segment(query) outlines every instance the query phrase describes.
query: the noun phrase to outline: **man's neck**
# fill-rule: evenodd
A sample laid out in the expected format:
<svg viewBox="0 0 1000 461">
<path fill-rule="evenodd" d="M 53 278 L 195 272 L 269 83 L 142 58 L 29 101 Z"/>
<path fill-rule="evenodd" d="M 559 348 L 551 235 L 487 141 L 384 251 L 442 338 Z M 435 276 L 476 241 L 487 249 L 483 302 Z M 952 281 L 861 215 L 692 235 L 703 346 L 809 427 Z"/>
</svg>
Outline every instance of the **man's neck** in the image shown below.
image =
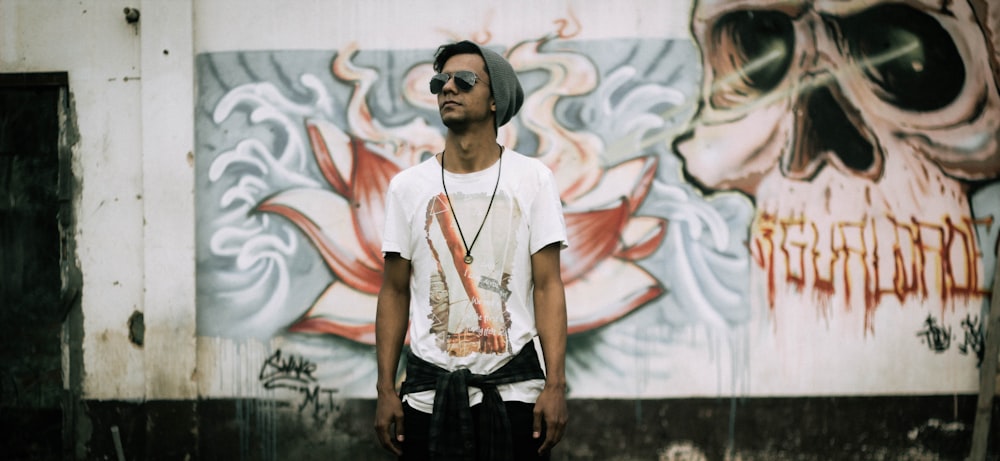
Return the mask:
<svg viewBox="0 0 1000 461">
<path fill-rule="evenodd" d="M 444 167 L 448 172 L 464 174 L 483 170 L 493 165 L 499 158 L 501 150 L 494 137 L 486 136 L 474 136 L 462 135 L 449 132 L 446 138 L 444 156 Z"/>
</svg>

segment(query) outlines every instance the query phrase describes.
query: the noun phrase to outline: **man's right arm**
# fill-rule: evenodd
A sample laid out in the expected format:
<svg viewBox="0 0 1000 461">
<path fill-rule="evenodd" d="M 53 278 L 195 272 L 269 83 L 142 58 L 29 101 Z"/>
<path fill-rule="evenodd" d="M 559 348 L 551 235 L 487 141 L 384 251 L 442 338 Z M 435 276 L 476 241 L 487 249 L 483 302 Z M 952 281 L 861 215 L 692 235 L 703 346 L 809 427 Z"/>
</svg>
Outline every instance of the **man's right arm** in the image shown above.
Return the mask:
<svg viewBox="0 0 1000 461">
<path fill-rule="evenodd" d="M 401 454 L 400 442 L 403 436 L 403 413 L 401 401 L 395 389 L 395 380 L 400 357 L 409 321 L 410 283 L 411 263 L 396 253 L 386 253 L 385 258 L 383 281 L 378 297 L 376 319 L 377 400 L 375 427 L 379 440 L 383 447 L 397 455 Z"/>
</svg>

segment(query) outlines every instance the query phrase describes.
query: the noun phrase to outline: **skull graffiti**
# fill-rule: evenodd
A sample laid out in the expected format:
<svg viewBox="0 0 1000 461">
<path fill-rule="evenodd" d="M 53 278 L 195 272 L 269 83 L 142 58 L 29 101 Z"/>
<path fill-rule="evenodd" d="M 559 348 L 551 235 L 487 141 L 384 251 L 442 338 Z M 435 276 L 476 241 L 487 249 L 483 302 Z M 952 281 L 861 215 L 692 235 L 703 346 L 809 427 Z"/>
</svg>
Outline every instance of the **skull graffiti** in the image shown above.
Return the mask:
<svg viewBox="0 0 1000 461">
<path fill-rule="evenodd" d="M 755 1 L 705 0 L 694 6 L 692 33 L 701 50 L 704 73 L 698 111 L 688 132 L 677 138 L 674 145 L 692 182 L 708 190 L 737 190 L 749 196 L 757 208 L 750 243 L 755 261 L 765 274 L 772 306 L 781 302 L 776 287 L 787 284 L 815 299 L 817 293 L 843 298 L 848 307 L 862 304 L 870 315 L 883 298 L 961 300 L 984 295 L 981 255 L 974 231 L 989 217 L 973 216 L 968 197 L 975 187 L 1000 176 L 1000 111 L 995 64 L 997 52 L 988 35 L 996 28 L 996 10 L 987 14 L 988 4 L 928 0 L 901 2 L 759 0 Z"/>
</svg>

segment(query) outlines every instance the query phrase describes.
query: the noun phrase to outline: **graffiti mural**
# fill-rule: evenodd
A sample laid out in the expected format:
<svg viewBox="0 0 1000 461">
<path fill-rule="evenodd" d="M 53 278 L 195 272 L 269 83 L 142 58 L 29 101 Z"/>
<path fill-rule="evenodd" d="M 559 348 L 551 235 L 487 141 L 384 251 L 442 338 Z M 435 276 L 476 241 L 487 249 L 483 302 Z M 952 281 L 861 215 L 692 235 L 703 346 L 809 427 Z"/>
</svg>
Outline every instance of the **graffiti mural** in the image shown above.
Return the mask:
<svg viewBox="0 0 1000 461">
<path fill-rule="evenodd" d="M 755 210 L 749 238 L 753 275 L 771 317 L 780 317 L 792 310 L 817 310 L 823 322 L 847 323 L 875 337 L 878 324 L 899 327 L 899 323 L 875 321 L 883 309 L 909 308 L 907 328 L 931 314 L 947 318 L 956 331 L 967 314 L 980 319 L 988 301 L 996 239 L 994 219 L 997 203 L 990 187 L 998 175 L 1000 110 L 991 41 L 968 2 L 853 2 L 844 5 L 821 2 L 786 2 L 778 9 L 765 2 L 740 3 L 702 1 L 694 8 L 692 32 L 702 52 L 704 74 L 698 112 L 692 128 L 674 142 L 692 180 L 707 190 L 738 190 L 753 199 Z M 985 207 L 975 208 L 969 197 L 981 192 L 990 197 Z"/>
<path fill-rule="evenodd" d="M 998 160 L 998 97 L 995 74 L 986 57 L 992 48 L 967 3 L 942 11 L 868 1 L 827 10 L 808 2 L 771 7 L 711 0 L 693 6 L 690 39 L 586 38 L 570 14 L 547 35 L 502 43 L 482 42 L 506 55 L 520 76 L 527 96 L 521 113 L 498 134 L 503 145 L 544 161 L 556 174 L 571 243 L 562 256 L 570 319 L 567 370 L 573 396 L 622 398 L 739 393 L 785 394 L 807 392 L 808 380 L 788 383 L 781 376 L 819 371 L 801 364 L 805 356 L 840 356 L 824 373 L 843 375 L 849 363 L 870 369 L 892 361 L 973 375 L 995 257 Z M 230 51 L 199 54 L 196 126 L 198 334 L 277 341 L 288 356 L 315 366 L 293 370 L 312 389 L 336 389 L 339 396 L 373 396 L 375 299 L 383 272 L 380 245 L 384 192 L 392 175 L 443 149 L 444 137 L 433 97 L 427 89 L 434 49 L 368 49 L 354 43 L 330 51 Z M 889 390 L 894 382 L 852 384 L 846 381 L 818 391 L 856 393 Z M 930 390 L 956 390 L 952 379 L 920 384 Z"/>
</svg>

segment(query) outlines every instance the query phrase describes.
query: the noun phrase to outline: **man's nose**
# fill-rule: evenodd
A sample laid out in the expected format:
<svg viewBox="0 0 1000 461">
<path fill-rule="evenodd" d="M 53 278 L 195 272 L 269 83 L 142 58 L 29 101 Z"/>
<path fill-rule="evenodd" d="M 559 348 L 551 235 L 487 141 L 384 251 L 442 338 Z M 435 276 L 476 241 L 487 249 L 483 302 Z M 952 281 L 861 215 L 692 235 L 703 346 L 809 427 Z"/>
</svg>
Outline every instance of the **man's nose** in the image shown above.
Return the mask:
<svg viewBox="0 0 1000 461">
<path fill-rule="evenodd" d="M 458 89 L 456 83 L 455 84 L 456 77 L 450 75 L 448 80 L 447 80 L 442 88 L 442 93 L 447 92 L 453 93 L 457 93 Z"/>
</svg>

